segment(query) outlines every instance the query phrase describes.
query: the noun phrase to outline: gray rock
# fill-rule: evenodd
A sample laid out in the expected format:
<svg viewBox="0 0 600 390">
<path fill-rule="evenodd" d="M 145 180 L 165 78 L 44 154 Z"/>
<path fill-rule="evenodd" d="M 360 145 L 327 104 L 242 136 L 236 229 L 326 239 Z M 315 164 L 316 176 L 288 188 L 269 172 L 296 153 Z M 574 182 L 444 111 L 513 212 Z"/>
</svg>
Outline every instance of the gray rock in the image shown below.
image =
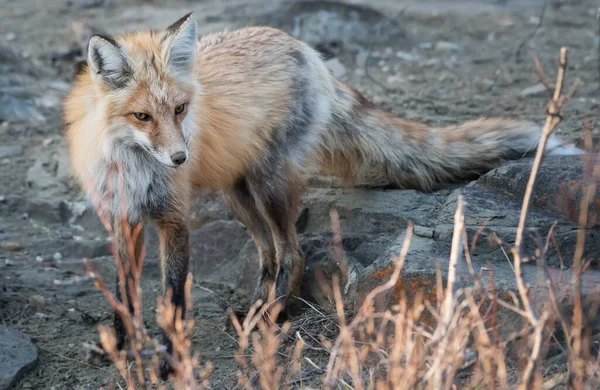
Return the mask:
<svg viewBox="0 0 600 390">
<path fill-rule="evenodd" d="M 96 212 L 92 207 L 86 207 L 82 210 L 81 205 L 82 207 L 83 202 L 74 202 L 69 204 L 68 222 L 71 224 L 79 226 L 87 232 L 94 233 L 98 235 L 105 235 L 107 232 Z"/>
<path fill-rule="evenodd" d="M 45 189 L 59 185 L 56 180 L 50 172 L 46 169 L 45 169 L 43 161 L 38 159 L 35 162 L 33 166 L 28 169 L 27 174 L 26 180 L 28 185 L 41 189 Z"/>
<path fill-rule="evenodd" d="M 334 58 L 327 61 L 326 60 L 326 65 L 334 77 L 339 78 L 341 78 L 346 75 L 346 69 L 345 67 L 338 58 Z"/>
<path fill-rule="evenodd" d="M 23 149 L 21 145 L 9 145 L 5 146 L 0 146 L 0 159 L 1 159 L 20 156 L 23 154 Z"/>
<path fill-rule="evenodd" d="M 354 51 L 359 51 L 363 48 L 376 43 L 385 43 L 392 41 L 399 47 L 410 48 L 411 43 L 404 29 L 393 20 L 375 9 L 367 6 L 348 4 L 336 1 L 325 1 L 314 0 L 308 1 L 285 3 L 277 9 L 255 19 L 254 24 L 263 24 L 282 29 L 287 32 L 313 46 L 320 47 L 341 46 Z"/>
<path fill-rule="evenodd" d="M 404 296 L 410 305 L 415 302 L 415 298 L 419 295 L 423 300 L 436 307 L 438 293 L 436 268 L 439 263 L 443 287 L 446 288 L 449 267 L 450 245 L 413 235 L 408 249 L 408 253 L 398 281 L 393 288 L 377 296 L 374 300 L 375 307 L 379 310 L 384 310 L 400 302 Z M 374 288 L 387 282 L 393 274 L 395 267 L 394 258 L 400 253 L 405 236 L 404 232 L 392 244 L 372 265 L 362 270 L 357 279 L 355 290 L 354 307 L 355 314 L 367 296 Z M 489 288 L 493 279 L 495 290 L 498 296 L 502 298 L 517 291 L 515 275 L 512 266 L 508 261 L 489 263 L 485 259 L 474 257 L 472 263 L 475 274 L 481 274 L 481 281 L 484 287 Z M 548 304 L 549 293 L 544 280 L 539 278 L 539 272 L 535 264 L 524 264 L 522 268 L 523 278 L 528 285 L 537 305 Z M 460 256 L 456 269 L 456 283 L 454 291 L 460 288 L 471 288 L 475 285 L 464 256 Z M 596 270 L 589 270 L 582 275 L 582 296 L 591 298 L 595 296 L 600 278 L 600 272 Z M 567 291 L 570 286 L 558 280 L 572 281 L 572 271 L 550 268 L 549 272 L 558 287 L 559 291 Z M 499 323 L 512 323 L 522 320 L 510 310 L 502 309 L 499 312 Z M 426 308 L 422 318 L 428 326 L 435 324 L 434 318 Z M 516 326 L 509 326 L 499 331 L 508 333 L 513 332 Z"/>
<path fill-rule="evenodd" d="M 377 308 L 381 310 L 399 302 L 400 298 L 404 295 L 410 300 L 414 298 L 416 293 L 423 293 L 425 299 L 433 303 L 436 296 L 436 278 L 435 271 L 437 262 L 443 262 L 449 253 L 448 246 L 433 240 L 413 235 L 404 267 L 399 281 L 396 287 L 378 297 L 375 303 Z M 356 297 L 354 309 L 358 309 L 370 291 L 377 286 L 387 282 L 395 270 L 394 261 L 401 251 L 406 231 L 395 240 L 391 240 L 389 248 L 384 252 L 368 267 L 359 275 L 356 288 Z"/>
<path fill-rule="evenodd" d="M 492 232 L 496 233 L 507 245 L 511 245 L 514 241 L 519 222 L 521 201 L 478 185 L 472 185 L 456 190 L 436 209 L 437 221 L 434 235 L 437 240 L 450 242 L 452 238 L 454 215 L 456 209 L 458 196 L 462 194 L 465 204 L 465 223 L 470 239 L 474 236 L 476 231 L 482 229 L 473 255 L 486 260 L 506 261 L 506 256 L 500 247 L 494 243 L 488 241 Z M 577 243 L 576 224 L 558 214 L 533 206 L 528 214 L 527 231 L 524 238 L 523 247 L 525 255 L 533 255 L 540 244 L 544 245 L 551 227 L 555 223 L 554 236 L 565 265 L 570 266 L 573 254 Z M 587 256 L 597 257 L 600 253 L 600 244 L 597 239 L 600 232 L 590 229 L 585 247 Z M 549 245 L 546 255 L 547 263 L 554 266 L 561 266 L 559 253 L 554 245 Z M 542 239 L 539 243 L 536 238 L 536 234 Z M 535 234 L 531 232 L 534 228 Z M 508 246 L 505 251 L 509 250 Z"/>
<path fill-rule="evenodd" d="M 545 87 L 542 83 L 539 83 L 525 88 L 521 91 L 519 92 L 519 96 L 522 97 L 538 97 L 547 96 L 546 88 Z"/>
<path fill-rule="evenodd" d="M 37 362 L 38 358 L 37 350 L 28 337 L 17 330 L 0 325 L 0 390 L 7 390 L 17 381 L 33 368 Z"/>
<path fill-rule="evenodd" d="M 75 236 L 69 239 L 43 238 L 39 239 L 35 239 L 28 241 L 28 246 L 32 252 L 43 257 L 56 260 L 71 259 L 79 259 L 86 258 L 91 259 L 112 255 L 110 243 L 103 236 L 98 239 Z M 57 252 L 61 256 L 54 256 Z"/>
<path fill-rule="evenodd" d="M 99 8 L 102 7 L 107 8 L 114 7 L 116 1 L 112 0 L 68 0 L 67 4 L 73 6 L 83 9 Z"/>
<path fill-rule="evenodd" d="M 64 203 L 57 199 L 53 199 L 52 197 L 47 197 L 40 195 L 38 196 L 33 196 L 27 199 L 25 207 L 25 210 L 29 217 L 37 221 L 48 223 L 60 223 L 64 221 L 66 209 L 60 205 Z"/>
<path fill-rule="evenodd" d="M 202 224 L 219 220 L 230 220 L 234 218 L 229 209 L 221 194 L 213 191 L 201 191 L 192 199 L 191 208 L 190 206 L 191 213 L 192 225 L 199 226 Z"/>
<path fill-rule="evenodd" d="M 408 62 L 414 62 L 418 60 L 419 58 L 418 56 L 410 53 L 401 51 L 397 51 L 395 54 L 396 57 Z"/>
<path fill-rule="evenodd" d="M 26 121 L 43 122 L 45 118 L 39 110 L 31 103 L 28 100 L 5 94 L 0 97 L 0 120 L 17 122 L 20 121 Z"/>
<path fill-rule="evenodd" d="M 196 282 L 220 283 L 247 290 L 251 290 L 256 279 L 253 275 L 258 275 L 258 258 L 256 250 L 250 238 L 243 225 L 237 221 L 217 221 L 208 223 L 190 233 L 190 247 L 191 269 L 194 274 Z"/>
<path fill-rule="evenodd" d="M 455 43 L 444 41 L 438 41 L 437 43 L 436 41 L 434 48 L 436 51 L 451 52 L 458 52 L 463 50 L 463 47 L 460 45 Z"/>
<path fill-rule="evenodd" d="M 45 147 L 41 146 L 34 148 L 32 155 L 37 157 L 36 161 L 27 171 L 26 181 L 29 187 L 41 191 L 39 196 L 51 199 L 63 198 L 67 191 L 69 182 L 69 166 L 68 153 L 66 153 L 64 143 L 58 142 Z"/>
<path fill-rule="evenodd" d="M 538 207 L 561 214 L 572 221 L 578 221 L 578 213 L 583 193 L 582 186 L 585 181 L 584 167 L 580 156 L 555 157 L 546 157 L 541 166 L 532 196 L 532 204 Z M 478 179 L 477 183 L 485 187 L 496 189 L 504 194 L 521 201 L 525 193 L 532 166 L 532 159 L 523 159 L 508 162 L 484 175 Z M 590 212 L 600 212 L 600 202 L 594 201 L 590 206 Z"/>
<path fill-rule="evenodd" d="M 404 230 L 409 219 L 423 226 L 432 225 L 431 213 L 437 204 L 447 196 L 444 192 L 425 194 L 418 191 L 408 190 L 341 189 L 314 188 L 310 190 L 303 198 L 304 207 L 309 208 L 309 215 L 305 230 L 306 233 L 331 233 L 330 210 L 336 209 L 340 217 L 340 222 L 343 236 L 349 233 L 366 233 L 391 234 Z"/>
</svg>

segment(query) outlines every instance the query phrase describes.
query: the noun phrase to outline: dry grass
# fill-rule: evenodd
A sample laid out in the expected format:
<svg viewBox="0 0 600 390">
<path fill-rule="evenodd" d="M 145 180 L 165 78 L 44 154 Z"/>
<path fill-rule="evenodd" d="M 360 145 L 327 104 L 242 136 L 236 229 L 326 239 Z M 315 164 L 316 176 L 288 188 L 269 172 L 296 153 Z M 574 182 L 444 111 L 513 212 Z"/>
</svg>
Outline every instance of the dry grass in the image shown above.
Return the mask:
<svg viewBox="0 0 600 390">
<path fill-rule="evenodd" d="M 434 389 L 469 388 L 509 389 L 597 388 L 600 384 L 600 356 L 592 356 L 592 334 L 588 322 L 597 315 L 598 304 L 584 304 L 581 293 L 581 276 L 590 263 L 582 257 L 589 216 L 588 208 L 600 179 L 600 164 L 587 155 L 585 162 L 587 180 L 580 209 L 577 251 L 573 255 L 573 275 L 570 303 L 574 309 L 569 317 L 561 308 L 566 298 L 557 281 L 553 279 L 544 261 L 545 246 L 540 247 L 537 258 L 549 296 L 545 301 L 537 301 L 522 277 L 522 263 L 526 261 L 521 250 L 531 196 L 548 137 L 559 122 L 561 107 L 575 89 L 561 95 L 567 59 L 564 48 L 560 54 L 557 88 L 550 95 L 548 114 L 524 199 L 518 232 L 511 252 L 518 290 L 509 302 L 499 298 L 494 286 L 492 268 L 486 286 L 470 264 L 469 248 L 464 223 L 463 200 L 459 198 L 446 285 L 443 289 L 441 274 L 438 267 L 438 302 L 434 306 L 418 295 L 410 302 L 406 298 L 384 311 L 376 311 L 375 298 L 397 286 L 412 236 L 412 226 L 409 225 L 401 253 L 394 260 L 394 271 L 390 280 L 370 291 L 352 319 L 345 313 L 338 275 L 334 274 L 330 285 L 324 285 L 336 303 L 333 316 L 315 307 L 293 322 L 279 325 L 273 321 L 281 309 L 276 300 L 262 306 L 254 305 L 241 323 L 233 314 L 231 319 L 239 338 L 239 350 L 234 357 L 239 364 L 238 381 L 241 388 L 302 388 L 302 372 L 307 368 L 322 374 L 322 388 L 371 389 Z M 211 363 L 202 366 L 192 351 L 190 337 L 193 320 L 169 320 L 178 317 L 168 298 L 160 299 L 157 320 L 175 346 L 171 355 L 144 329 L 141 311 L 140 279 L 142 258 L 138 258 L 131 264 L 125 264 L 115 255 L 119 277 L 132 274 L 126 287 L 134 309 L 131 315 L 127 309 L 128 302 L 119 302 L 91 268 L 88 275 L 104 293 L 108 301 L 122 317 L 129 340 L 125 351 L 117 351 L 114 330 L 104 326 L 99 327 L 102 345 L 130 388 L 162 387 L 155 373 L 159 357 L 167 359 L 175 369 L 172 381 L 177 389 L 199 389 L 210 386 Z M 563 337 L 565 368 L 556 372 L 544 371 L 544 362 L 550 341 L 556 338 L 557 326 Z M 498 313 L 502 310 L 514 312 L 522 319 L 522 327 L 508 336 L 499 336 Z M 464 260 L 468 265 L 473 279 L 473 287 L 459 288 L 456 279 L 456 265 Z M 321 367 L 303 355 L 308 345 L 327 353 L 330 358 L 326 367 Z M 333 254 L 343 270 L 345 261 L 340 242 L 341 233 L 335 213 L 332 217 L 336 247 Z M 133 259 L 137 229 L 130 232 L 130 252 Z M 425 310 L 434 317 L 433 324 L 426 325 L 422 320 Z M 191 275 L 187 280 L 186 301 L 190 303 Z M 111 224 L 99 209 L 109 233 Z M 508 358 L 514 349 L 518 352 L 517 358 Z M 589 133 L 584 142 L 591 149 Z M 538 67 L 540 78 L 545 82 L 543 71 Z"/>
</svg>

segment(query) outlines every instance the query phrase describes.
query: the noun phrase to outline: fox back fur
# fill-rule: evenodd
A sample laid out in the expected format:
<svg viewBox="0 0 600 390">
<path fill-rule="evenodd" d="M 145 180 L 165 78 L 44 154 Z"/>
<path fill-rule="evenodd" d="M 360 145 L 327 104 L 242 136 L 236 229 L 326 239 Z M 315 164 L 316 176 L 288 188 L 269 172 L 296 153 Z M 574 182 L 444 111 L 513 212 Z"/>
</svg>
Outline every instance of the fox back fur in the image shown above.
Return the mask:
<svg viewBox="0 0 600 390">
<path fill-rule="evenodd" d="M 183 286 L 188 267 L 189 255 L 186 219 L 192 189 L 199 187 L 222 190 L 234 215 L 246 225 L 258 248 L 262 272 L 253 299 L 286 298 L 298 294 L 304 263 L 295 228 L 297 205 L 308 174 L 319 172 L 340 177 L 350 184 L 358 180 L 368 184 L 432 190 L 436 184 L 469 178 L 499 165 L 503 160 L 519 158 L 535 151 L 541 133 L 540 127 L 530 122 L 499 118 L 483 118 L 448 127 L 433 127 L 379 110 L 354 89 L 332 77 L 316 50 L 279 30 L 262 26 L 210 34 L 198 40 L 196 20 L 190 13 L 163 31 L 143 30 L 113 38 L 94 36 L 89 43 L 88 66 L 78 77 L 64 105 L 72 173 L 97 206 L 107 191 L 111 215 L 126 217 L 131 225 L 151 219 L 159 227 L 164 286 L 173 289 L 173 301 L 184 307 Z M 553 137 L 548 146 L 550 154 L 579 154 Z M 117 190 L 119 176 L 110 167 L 120 163 L 124 183 L 121 195 Z M 127 206 L 122 216 L 123 200 Z"/>
</svg>

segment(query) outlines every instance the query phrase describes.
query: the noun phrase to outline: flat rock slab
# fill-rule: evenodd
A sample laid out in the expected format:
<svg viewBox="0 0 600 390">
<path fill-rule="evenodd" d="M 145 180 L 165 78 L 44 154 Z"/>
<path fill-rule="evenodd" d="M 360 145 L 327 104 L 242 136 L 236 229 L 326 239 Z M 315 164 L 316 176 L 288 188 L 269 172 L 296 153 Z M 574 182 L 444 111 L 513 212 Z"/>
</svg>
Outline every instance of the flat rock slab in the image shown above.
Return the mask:
<svg viewBox="0 0 600 390">
<path fill-rule="evenodd" d="M 37 350 L 28 337 L 16 329 L 0 326 L 0 390 L 7 390 L 18 380 L 25 374 L 34 367 L 37 362 L 38 356 Z"/>
<path fill-rule="evenodd" d="M 533 205 L 562 215 L 574 221 L 578 219 L 581 200 L 583 195 L 583 186 L 587 181 L 585 169 L 581 156 L 567 156 L 563 157 L 548 157 L 542 162 L 532 197 Z M 497 190 L 520 201 L 524 196 L 532 166 L 533 159 L 523 159 L 508 162 L 486 174 L 477 180 L 480 185 Z M 596 197 L 592 202 L 589 209 L 592 212 L 600 212 L 600 198 Z"/>
</svg>

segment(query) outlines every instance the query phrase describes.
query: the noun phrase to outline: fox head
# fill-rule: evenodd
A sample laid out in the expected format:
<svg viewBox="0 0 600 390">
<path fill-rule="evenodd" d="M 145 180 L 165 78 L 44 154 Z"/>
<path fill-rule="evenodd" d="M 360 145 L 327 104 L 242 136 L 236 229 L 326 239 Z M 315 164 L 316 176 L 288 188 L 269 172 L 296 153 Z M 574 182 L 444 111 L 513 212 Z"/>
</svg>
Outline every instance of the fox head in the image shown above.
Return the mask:
<svg viewBox="0 0 600 390">
<path fill-rule="evenodd" d="M 140 147 L 163 164 L 174 167 L 184 163 L 188 158 L 188 140 L 195 127 L 192 114 L 194 97 L 198 87 L 194 75 L 194 68 L 197 38 L 197 24 L 193 14 L 188 14 L 162 32 L 148 31 L 140 31 L 114 39 L 98 35 L 92 37 L 89 42 L 88 51 L 88 64 L 92 81 L 106 113 L 107 127 L 112 142 Z"/>
</svg>

